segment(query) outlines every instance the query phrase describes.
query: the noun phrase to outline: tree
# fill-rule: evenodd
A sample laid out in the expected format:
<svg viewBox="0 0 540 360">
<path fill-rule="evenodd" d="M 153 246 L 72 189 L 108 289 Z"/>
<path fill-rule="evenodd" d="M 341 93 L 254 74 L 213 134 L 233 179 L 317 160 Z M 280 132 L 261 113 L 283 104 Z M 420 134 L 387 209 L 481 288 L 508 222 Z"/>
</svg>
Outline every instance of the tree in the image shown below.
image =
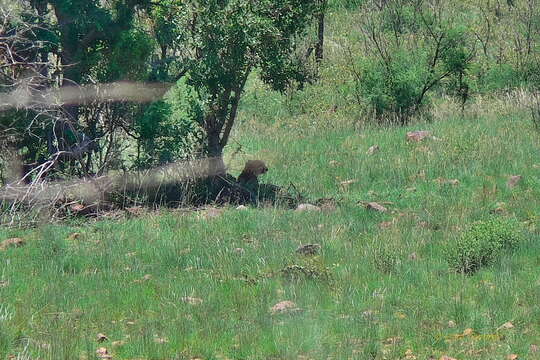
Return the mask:
<svg viewBox="0 0 540 360">
<path fill-rule="evenodd" d="M 170 21 L 180 33 L 176 37 L 173 45 L 178 63 L 182 64 L 180 74 L 189 74 L 189 83 L 197 92 L 199 98 L 204 107 L 204 117 L 201 124 L 205 132 L 205 151 L 208 156 L 220 158 L 227 143 L 235 120 L 240 99 L 247 79 L 252 71 L 257 70 L 257 75 L 273 88 L 279 90 L 285 90 L 293 81 L 303 81 L 305 76 L 302 65 L 292 55 L 298 40 L 314 17 L 318 9 L 317 2 L 310 0 L 262 0 L 258 1 L 246 0 L 193 0 L 178 2 L 164 1 L 155 3 L 154 7 L 167 6 L 168 14 L 174 13 L 173 17 L 168 16 Z M 160 29 L 171 29 L 162 24 L 168 19 L 161 18 Z"/>
</svg>

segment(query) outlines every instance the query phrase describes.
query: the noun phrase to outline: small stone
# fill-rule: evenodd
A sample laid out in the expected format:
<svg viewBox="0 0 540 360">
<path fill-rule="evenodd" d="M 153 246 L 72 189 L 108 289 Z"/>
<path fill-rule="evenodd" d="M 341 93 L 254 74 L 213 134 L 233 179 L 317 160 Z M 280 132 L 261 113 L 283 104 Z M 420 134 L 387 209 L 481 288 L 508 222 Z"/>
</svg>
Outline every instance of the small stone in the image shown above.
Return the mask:
<svg viewBox="0 0 540 360">
<path fill-rule="evenodd" d="M 372 155 L 379 151 L 380 149 L 378 145 L 374 145 L 370 147 L 367 152 L 368 155 Z"/>
<path fill-rule="evenodd" d="M 170 341 L 166 338 L 163 338 L 155 337 L 154 340 L 155 343 L 162 344 L 168 343 Z"/>
<path fill-rule="evenodd" d="M 348 180 L 340 182 L 340 186 L 344 188 L 347 188 L 348 186 L 357 182 L 357 180 L 351 179 L 352 180 Z"/>
<path fill-rule="evenodd" d="M 287 313 L 296 312 L 300 310 L 293 301 L 281 301 L 273 306 L 271 309 L 271 313 L 274 314 Z"/>
<path fill-rule="evenodd" d="M 456 186 L 460 184 L 460 181 L 457 179 L 450 179 L 438 178 L 433 181 L 435 181 L 441 185 L 449 185 Z"/>
<path fill-rule="evenodd" d="M 97 342 L 104 342 L 109 340 L 109 339 L 106 335 L 102 333 L 98 333 L 97 336 Z"/>
<path fill-rule="evenodd" d="M 412 132 L 408 132 L 406 136 L 409 141 L 419 142 L 426 138 L 431 136 L 431 132 L 429 131 L 410 131 Z"/>
<path fill-rule="evenodd" d="M 235 247 L 234 252 L 240 255 L 245 253 L 245 249 L 241 248 L 236 248 Z"/>
<path fill-rule="evenodd" d="M 199 305 L 203 303 L 203 299 L 195 297 L 182 297 L 182 301 L 185 303 L 192 305 Z"/>
<path fill-rule="evenodd" d="M 501 329 L 507 330 L 512 329 L 514 328 L 514 324 L 513 326 L 512 322 L 507 322 L 503 324 L 496 330 L 503 330 Z"/>
<path fill-rule="evenodd" d="M 508 188 L 512 189 L 513 188 L 518 185 L 518 183 L 522 180 L 522 176 L 520 175 L 515 175 L 510 177 L 507 183 Z"/>
<path fill-rule="evenodd" d="M 376 202 L 368 202 L 366 206 L 367 209 L 372 210 L 379 212 L 385 212 L 389 211 L 385 207 L 381 205 Z"/>
<path fill-rule="evenodd" d="M 244 205 L 238 205 L 240 206 L 236 207 L 236 210 L 246 210 L 249 208 Z"/>
<path fill-rule="evenodd" d="M 331 160 L 330 162 L 329 160 L 329 165 L 332 167 L 336 167 L 340 165 L 340 163 L 339 162 L 335 160 Z"/>
<path fill-rule="evenodd" d="M 299 204 L 295 211 L 297 212 L 310 211 L 321 211 L 321 208 L 317 206 L 310 204 L 309 204 L 305 203 L 307 204 Z"/>
<path fill-rule="evenodd" d="M 103 359 L 111 359 L 112 357 L 108 352 L 108 351 L 105 347 L 101 347 L 97 349 L 96 352 L 97 357 Z"/>
<path fill-rule="evenodd" d="M 308 244 L 300 246 L 296 249 L 296 253 L 308 256 L 317 255 L 321 249 L 321 245 L 317 244 Z"/>
</svg>

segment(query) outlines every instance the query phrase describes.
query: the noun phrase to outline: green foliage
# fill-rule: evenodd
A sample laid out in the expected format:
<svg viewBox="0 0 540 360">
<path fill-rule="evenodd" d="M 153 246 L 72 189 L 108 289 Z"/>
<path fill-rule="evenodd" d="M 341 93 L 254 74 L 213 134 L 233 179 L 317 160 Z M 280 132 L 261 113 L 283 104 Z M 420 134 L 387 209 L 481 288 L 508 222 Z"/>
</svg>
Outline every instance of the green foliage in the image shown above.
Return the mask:
<svg viewBox="0 0 540 360">
<path fill-rule="evenodd" d="M 194 155 L 200 148 L 203 137 L 200 126 L 203 116 L 202 106 L 197 99 L 195 91 L 187 82 L 187 77 L 177 83 L 168 93 L 164 99 L 151 104 L 137 120 L 136 128 L 139 135 L 139 142 L 142 152 L 137 160 L 136 167 L 147 167 L 167 163 L 180 159 L 184 159 Z"/>
<path fill-rule="evenodd" d="M 366 14 L 362 20 L 362 29 L 364 37 L 361 38 L 362 47 L 370 50 L 367 54 L 355 62 L 351 60 L 350 66 L 356 83 L 357 99 L 367 104 L 373 111 L 377 118 L 403 124 L 407 124 L 409 118 L 429 103 L 429 93 L 442 88 L 443 80 L 455 78 L 459 81 L 448 82 L 455 85 L 453 91 L 465 99 L 468 94 L 466 82 L 467 71 L 474 54 L 474 46 L 470 40 L 470 35 L 467 27 L 459 23 L 460 18 L 454 19 L 454 14 L 443 6 L 436 10 L 424 2 L 402 0 L 379 6 L 375 1 L 368 1 L 364 7 Z"/>
<path fill-rule="evenodd" d="M 136 80 L 144 80 L 148 71 L 148 60 L 155 46 L 153 39 L 143 31 L 137 29 L 133 29 L 129 31 L 123 32 L 119 36 L 118 40 L 113 46 L 109 60 L 109 79 Z"/>
<path fill-rule="evenodd" d="M 418 59 L 422 54 L 417 54 L 418 57 L 414 58 L 404 51 L 394 53 L 392 58 L 389 63 L 374 59 L 366 59 L 361 63 L 362 79 L 360 82 L 360 88 L 366 102 L 374 111 L 378 118 L 391 117 L 396 117 L 399 119 L 407 119 L 420 107 L 425 104 L 426 99 L 421 96 L 424 86 L 425 80 L 428 75 L 427 70 Z"/>
<path fill-rule="evenodd" d="M 473 225 L 466 231 L 454 242 L 448 245 L 446 252 L 446 257 L 450 267 L 456 271 L 463 273 L 473 273 L 483 266 L 489 265 L 504 251 L 516 248 L 520 240 L 520 236 L 518 224 L 514 219 L 494 218 L 488 220 L 479 222 Z"/>
</svg>

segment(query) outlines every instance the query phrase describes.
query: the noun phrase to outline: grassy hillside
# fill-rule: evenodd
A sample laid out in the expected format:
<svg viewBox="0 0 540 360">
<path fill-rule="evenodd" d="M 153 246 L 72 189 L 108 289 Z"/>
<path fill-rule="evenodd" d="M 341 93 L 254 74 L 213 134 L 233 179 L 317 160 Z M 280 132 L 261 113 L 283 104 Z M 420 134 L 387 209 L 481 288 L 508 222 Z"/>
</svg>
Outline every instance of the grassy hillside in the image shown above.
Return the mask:
<svg viewBox="0 0 540 360">
<path fill-rule="evenodd" d="M 538 135 L 534 130 L 525 111 L 503 101 L 477 105 L 463 120 L 441 106 L 437 121 L 405 128 L 376 128 L 357 131 L 350 127 L 315 124 L 305 128 L 285 119 L 265 124 L 244 118 L 244 130 L 237 140 L 244 145 L 245 155 L 234 157 L 233 168 L 247 158 L 264 158 L 271 168 L 264 181 L 284 185 L 291 182 L 312 199 L 331 196 L 339 201 L 336 210 L 300 213 L 276 208 L 240 210 L 226 209 L 217 217 L 208 216 L 205 211 L 150 214 L 125 221 L 105 221 L 80 225 L 46 226 L 27 231 L 2 229 L 2 238 L 21 236 L 28 245 L 1 253 L 0 351 L 3 359 L 18 353 L 20 358 L 60 359 L 93 358 L 98 347 L 105 347 L 114 359 L 294 359 L 353 358 L 364 359 L 429 359 L 447 355 L 459 359 L 503 359 L 511 353 L 531 360 L 540 335 L 539 312 L 540 289 L 536 270 L 540 262 Z M 473 275 L 460 275 L 448 269 L 443 249 L 474 221 L 484 219 L 498 206 L 502 216 L 517 217 L 525 235 L 519 247 Z M 405 133 L 414 129 L 429 129 L 439 140 L 428 139 L 416 144 L 405 141 Z M 301 311 L 285 314 L 272 314 L 271 307 L 283 300 L 293 301 Z M 322 248 L 319 256 L 306 257 L 294 252 L 301 244 L 318 243 Z M 356 202 L 361 201 L 387 202 L 388 213 L 371 212 Z M 523 175 L 523 179 L 513 190 L 505 186 L 509 175 Z M 459 185 L 441 184 L 437 179 L 459 179 Z M 379 144 L 380 152 L 367 156 L 369 146 Z M 110 339 L 99 344 L 96 340 L 97 333 L 104 333 Z M 515 326 L 510 329 L 500 328 L 508 321 Z M 356 180 L 348 185 L 339 185 L 345 180 Z"/>
<path fill-rule="evenodd" d="M 291 183 L 312 202 L 320 198 L 335 198 L 336 207 L 319 212 L 299 212 L 273 207 L 191 211 L 162 211 L 124 220 L 86 221 L 43 226 L 27 230 L 0 228 L 0 239 L 22 237 L 27 245 L 0 251 L 0 359 L 94 359 L 102 346 L 113 359 L 441 359 L 445 355 L 459 360 L 476 359 L 540 359 L 540 281 L 537 270 L 540 263 L 540 135 L 530 120 L 527 95 L 517 93 L 503 98 L 477 98 L 467 106 L 464 115 L 450 99 L 436 97 L 429 121 L 417 119 L 408 127 L 371 126 L 370 118 L 356 107 L 342 55 L 353 27 L 344 11 L 332 15 L 328 28 L 327 57 L 320 82 L 307 87 L 304 92 L 282 95 L 269 91 L 252 79 L 240 109 L 238 125 L 230 143 L 226 160 L 234 174 L 240 171 L 246 159 L 263 158 L 271 169 L 261 180 L 286 187 Z M 493 217 L 518 219 L 521 241 L 515 251 L 505 251 L 493 263 L 468 276 L 451 270 L 445 253 L 473 223 Z M 428 130 L 436 137 L 417 142 L 406 141 L 407 131 Z M 322 250 L 315 256 L 302 256 L 295 251 L 300 245 L 318 243 Z M 297 309 L 275 314 L 270 308 L 282 301 L 293 301 Z M 371 200 L 385 205 L 389 211 L 381 213 L 366 209 L 363 204 Z M 511 175 L 522 175 L 522 180 L 513 188 L 506 185 Z M 367 150 L 375 144 L 381 150 L 370 155 Z M 98 342 L 100 332 L 108 337 Z"/>
</svg>

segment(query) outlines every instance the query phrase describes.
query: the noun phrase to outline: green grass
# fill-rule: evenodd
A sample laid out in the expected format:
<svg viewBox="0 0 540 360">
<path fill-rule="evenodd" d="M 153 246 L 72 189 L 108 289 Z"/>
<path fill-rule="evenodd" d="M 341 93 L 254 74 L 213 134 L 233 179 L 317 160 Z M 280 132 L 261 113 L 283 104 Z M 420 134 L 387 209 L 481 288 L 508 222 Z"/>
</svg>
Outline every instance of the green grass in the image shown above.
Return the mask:
<svg viewBox="0 0 540 360">
<path fill-rule="evenodd" d="M 336 211 L 299 213 L 279 208 L 226 209 L 221 216 L 208 219 L 200 212 L 163 211 L 123 221 L 82 221 L 25 229 L 0 229 L 0 240 L 20 235 L 28 245 L 0 253 L 0 359 L 94 359 L 98 347 L 106 347 L 115 359 L 409 359 L 439 359 L 443 354 L 458 359 L 505 359 L 511 353 L 523 359 L 540 358 L 529 346 L 540 345 L 540 156 L 540 133 L 534 130 L 527 111 L 507 101 L 475 99 L 462 119 L 456 106 L 445 99 L 435 99 L 431 122 L 388 128 L 369 126 L 369 117 L 355 104 L 345 51 L 356 31 L 347 11 L 331 9 L 326 45 L 327 64 L 322 68 L 322 80 L 301 92 L 282 95 L 269 91 L 253 78 L 243 99 L 226 158 L 232 172 L 238 175 L 246 159 L 263 159 L 271 169 L 261 181 L 286 186 L 292 183 L 310 200 L 331 196 L 339 202 Z M 497 216 L 515 218 L 523 229 L 523 239 L 515 250 L 506 252 L 471 276 L 454 272 L 446 261 L 445 249 L 476 221 L 488 219 L 496 207 L 503 209 Z M 406 132 L 419 129 L 431 131 L 441 141 L 406 142 Z M 283 300 L 293 301 L 302 310 L 293 314 L 271 314 L 270 307 Z M 320 255 L 311 259 L 295 254 L 298 246 L 315 242 L 322 246 Z M 387 214 L 368 211 L 358 201 L 389 202 Z M 309 270 L 312 276 L 286 277 L 281 271 L 294 264 Z M 510 175 L 523 175 L 523 180 L 512 190 L 505 185 Z M 459 186 L 441 184 L 436 179 L 459 179 Z M 202 298 L 202 304 L 186 304 L 184 297 Z M 99 344 L 96 340 L 98 332 L 106 334 L 109 340 Z M 374 144 L 381 150 L 372 156 L 365 153 Z M 473 329 L 473 335 L 461 336 L 466 329 Z M 515 328 L 500 328 L 509 321 Z M 345 187 L 341 181 L 356 181 Z"/>
<path fill-rule="evenodd" d="M 105 346 L 116 359 L 405 359 L 407 349 L 418 359 L 448 355 L 458 359 L 503 359 L 512 352 L 526 359 L 535 359 L 529 345 L 538 343 L 540 332 L 540 287 L 537 269 L 540 264 L 539 220 L 540 198 L 540 171 L 537 167 L 540 134 L 534 132 L 526 113 L 501 107 L 461 119 L 457 117 L 405 128 L 366 128 L 359 132 L 337 117 L 335 127 L 296 127 L 294 120 L 262 123 L 249 120 L 250 103 L 244 105 L 242 128 L 235 137 L 246 153 L 231 159 L 234 170 L 247 158 L 265 158 L 271 170 L 262 180 L 286 186 L 291 183 L 311 199 L 334 196 L 340 203 L 335 211 L 302 213 L 276 208 L 250 209 L 244 212 L 229 208 L 219 217 L 207 219 L 200 213 L 163 212 L 123 221 L 90 222 L 82 225 L 47 225 L 31 230 L 2 229 L 1 238 L 23 236 L 28 245 L 0 253 L 0 348 L 0 360 L 19 354 L 19 358 L 60 359 L 94 358 L 97 347 Z M 444 247 L 475 221 L 489 217 L 496 204 L 504 202 L 503 215 L 517 218 L 526 234 L 517 248 L 470 276 L 454 273 L 445 260 Z M 407 130 L 429 129 L 440 139 L 411 144 L 404 139 Z M 287 278 L 280 271 L 290 265 L 300 265 L 322 276 Z M 270 307 L 282 300 L 294 301 L 302 312 L 272 315 Z M 321 255 L 311 259 L 295 254 L 297 246 L 308 243 L 322 244 Z M 391 202 L 388 213 L 374 213 L 363 208 L 357 201 Z M 524 180 L 512 190 L 505 187 L 508 175 L 522 174 Z M 460 180 L 457 186 L 438 184 L 437 178 Z M 198 306 L 183 302 L 184 296 L 204 299 Z M 368 147 L 377 143 L 381 149 L 376 155 L 366 155 Z M 100 344 L 95 340 L 98 333 L 105 333 L 110 340 Z M 459 336 L 467 327 L 475 330 L 472 336 Z M 357 180 L 344 189 L 340 181 Z M 499 329 L 508 320 L 515 328 Z M 393 225 L 382 229 L 378 224 L 392 221 Z M 81 234 L 77 239 L 68 238 L 74 231 Z M 112 341 L 125 341 L 123 346 L 113 346 Z"/>
</svg>

